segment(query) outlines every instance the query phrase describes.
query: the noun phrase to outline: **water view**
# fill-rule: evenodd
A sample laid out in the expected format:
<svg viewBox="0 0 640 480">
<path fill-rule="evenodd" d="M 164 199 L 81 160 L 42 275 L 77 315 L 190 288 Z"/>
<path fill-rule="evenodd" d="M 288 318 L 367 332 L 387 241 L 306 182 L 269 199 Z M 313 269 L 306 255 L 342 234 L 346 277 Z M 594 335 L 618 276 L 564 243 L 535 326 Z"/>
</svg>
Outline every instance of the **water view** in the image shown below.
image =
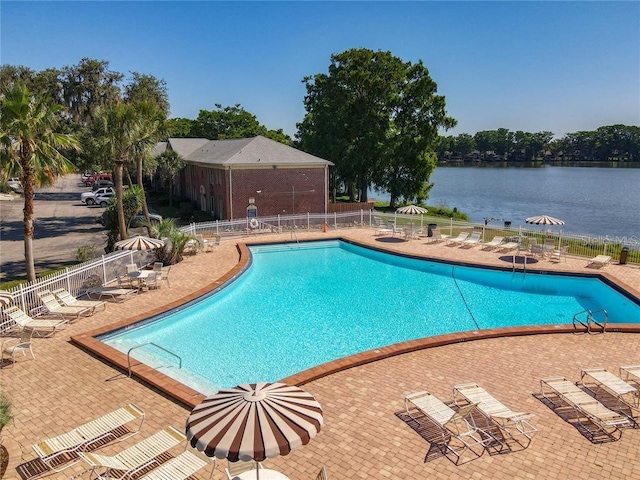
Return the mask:
<svg viewBox="0 0 640 480">
<path fill-rule="evenodd" d="M 565 221 L 562 231 L 568 233 L 615 237 L 640 240 L 640 168 L 618 168 L 554 167 L 546 166 L 538 168 L 438 167 L 430 178 L 434 185 L 427 204 L 454 207 L 468 214 L 473 222 L 484 222 L 485 218 L 497 219 L 489 223 L 498 224 L 505 220 L 511 221 L 513 226 L 525 225 L 525 218 L 532 216 L 544 214 L 559 218 Z M 388 200 L 388 194 L 370 191 L 370 198 Z"/>
</svg>

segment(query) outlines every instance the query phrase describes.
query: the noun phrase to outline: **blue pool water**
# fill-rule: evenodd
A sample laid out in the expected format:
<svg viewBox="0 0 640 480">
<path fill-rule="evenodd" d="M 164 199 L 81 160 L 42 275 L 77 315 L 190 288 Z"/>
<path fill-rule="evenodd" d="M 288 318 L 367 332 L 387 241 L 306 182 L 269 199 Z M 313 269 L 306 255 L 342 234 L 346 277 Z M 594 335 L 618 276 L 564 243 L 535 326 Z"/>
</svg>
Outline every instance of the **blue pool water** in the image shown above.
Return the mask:
<svg viewBox="0 0 640 480">
<path fill-rule="evenodd" d="M 597 279 L 579 277 L 515 273 L 419 260 L 384 253 L 339 241 L 302 243 L 299 245 L 251 246 L 252 260 L 250 267 L 229 286 L 188 306 L 137 327 L 105 335 L 100 340 L 125 353 L 133 346 L 151 341 L 182 357 L 182 369 L 175 368 L 175 359 L 158 349 L 148 346 L 134 350 L 133 356 L 205 394 L 246 382 L 274 381 L 319 364 L 356 353 L 408 340 L 447 333 L 498 327 L 571 323 L 574 315 L 581 311 L 607 309 L 610 323 L 640 323 L 640 306 Z"/>
</svg>

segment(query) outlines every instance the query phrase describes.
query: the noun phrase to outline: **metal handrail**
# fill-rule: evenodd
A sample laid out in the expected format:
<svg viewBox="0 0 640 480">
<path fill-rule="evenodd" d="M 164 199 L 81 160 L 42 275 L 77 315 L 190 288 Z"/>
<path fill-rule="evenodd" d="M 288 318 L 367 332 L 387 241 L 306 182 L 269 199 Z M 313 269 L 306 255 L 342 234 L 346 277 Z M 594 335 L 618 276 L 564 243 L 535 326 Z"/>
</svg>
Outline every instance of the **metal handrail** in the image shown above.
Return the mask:
<svg viewBox="0 0 640 480">
<path fill-rule="evenodd" d="M 602 329 L 602 333 L 605 333 L 608 322 L 608 313 L 605 309 L 601 309 L 593 312 L 590 312 L 590 315 L 591 323 L 596 325 Z M 594 319 L 594 314 L 596 314 L 597 313 L 603 313 L 604 318 L 604 322 L 602 323 L 599 322 Z"/>
<path fill-rule="evenodd" d="M 144 346 L 151 345 L 169 354 L 178 359 L 179 363 L 179 367 L 181 370 L 182 361 L 181 357 L 176 354 L 157 344 L 153 342 L 145 342 L 147 343 L 140 344 L 130 348 L 127 353 L 128 369 L 128 376 L 131 377 L 131 357 L 130 355 L 132 351 L 136 349 Z M 153 368 L 156 369 L 158 368 Z"/>
<path fill-rule="evenodd" d="M 590 310 L 584 310 L 575 314 L 573 318 L 573 323 L 574 329 L 577 329 L 576 323 L 581 325 L 586 328 L 587 333 L 591 333 L 594 325 L 598 327 L 602 330 L 602 333 L 605 333 L 608 322 L 608 313 L 605 309 L 601 309 L 594 312 Z M 599 322 L 594 319 L 594 313 L 604 313 L 604 322 Z M 586 323 L 580 320 L 578 317 L 585 313 L 587 314 Z"/>
<path fill-rule="evenodd" d="M 591 311 L 589 310 L 584 310 L 573 315 L 573 322 L 574 330 L 577 330 L 576 322 L 577 323 L 581 325 L 585 328 L 587 332 L 590 332 L 590 325 Z M 587 316 L 586 323 L 580 320 L 578 317 L 586 312 Z"/>
</svg>

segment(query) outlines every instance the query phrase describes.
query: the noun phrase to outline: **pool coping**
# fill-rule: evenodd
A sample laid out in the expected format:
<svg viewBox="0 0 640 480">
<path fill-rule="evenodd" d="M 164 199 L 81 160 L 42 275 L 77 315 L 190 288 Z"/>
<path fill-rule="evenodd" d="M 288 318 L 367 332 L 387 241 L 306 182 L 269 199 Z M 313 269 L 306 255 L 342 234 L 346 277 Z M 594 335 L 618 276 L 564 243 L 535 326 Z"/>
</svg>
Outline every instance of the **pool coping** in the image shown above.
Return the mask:
<svg viewBox="0 0 640 480">
<path fill-rule="evenodd" d="M 434 347 L 476 340 L 514 336 L 563 333 L 586 333 L 576 331 L 571 324 L 512 327 L 467 331 L 421 338 L 370 350 L 331 361 L 291 375 L 280 381 L 299 386 L 337 372 L 394 356 Z M 125 372 L 129 370 L 126 355 L 98 340 L 98 336 L 126 327 L 177 308 L 213 292 L 234 280 L 250 265 L 251 257 L 248 246 L 255 245 L 297 243 L 252 239 L 235 244 L 239 257 L 237 264 L 226 273 L 210 284 L 175 301 L 139 315 L 127 318 L 111 324 L 70 337 L 71 343 L 110 363 Z M 131 374 L 188 407 L 193 408 L 203 400 L 206 396 L 142 363 L 137 363 L 131 366 Z M 509 271 L 513 268 L 492 265 L 482 262 L 476 262 L 445 260 L 422 255 L 409 254 L 383 248 L 378 245 L 346 238 L 339 235 L 328 235 L 321 240 L 339 240 L 355 245 L 399 256 L 459 265 L 488 268 Z M 640 304 L 640 292 L 616 278 L 604 272 L 585 273 L 581 272 L 558 272 L 536 269 L 527 272 L 557 274 L 599 279 Z M 606 332 L 640 333 L 640 324 L 609 324 Z M 316 242 L 320 239 L 310 240 Z"/>
</svg>

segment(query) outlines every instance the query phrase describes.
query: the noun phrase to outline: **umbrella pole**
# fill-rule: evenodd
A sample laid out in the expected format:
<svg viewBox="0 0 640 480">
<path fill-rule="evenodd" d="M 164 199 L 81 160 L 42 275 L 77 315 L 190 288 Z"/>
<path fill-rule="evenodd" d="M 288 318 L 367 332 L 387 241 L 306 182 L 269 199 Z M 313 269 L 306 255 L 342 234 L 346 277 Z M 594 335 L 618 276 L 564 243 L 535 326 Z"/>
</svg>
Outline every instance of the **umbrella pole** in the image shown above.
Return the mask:
<svg viewBox="0 0 640 480">
<path fill-rule="evenodd" d="M 256 471 L 256 479 L 259 480 L 259 475 L 260 465 L 258 461 L 256 459 L 255 463 Z"/>
</svg>

